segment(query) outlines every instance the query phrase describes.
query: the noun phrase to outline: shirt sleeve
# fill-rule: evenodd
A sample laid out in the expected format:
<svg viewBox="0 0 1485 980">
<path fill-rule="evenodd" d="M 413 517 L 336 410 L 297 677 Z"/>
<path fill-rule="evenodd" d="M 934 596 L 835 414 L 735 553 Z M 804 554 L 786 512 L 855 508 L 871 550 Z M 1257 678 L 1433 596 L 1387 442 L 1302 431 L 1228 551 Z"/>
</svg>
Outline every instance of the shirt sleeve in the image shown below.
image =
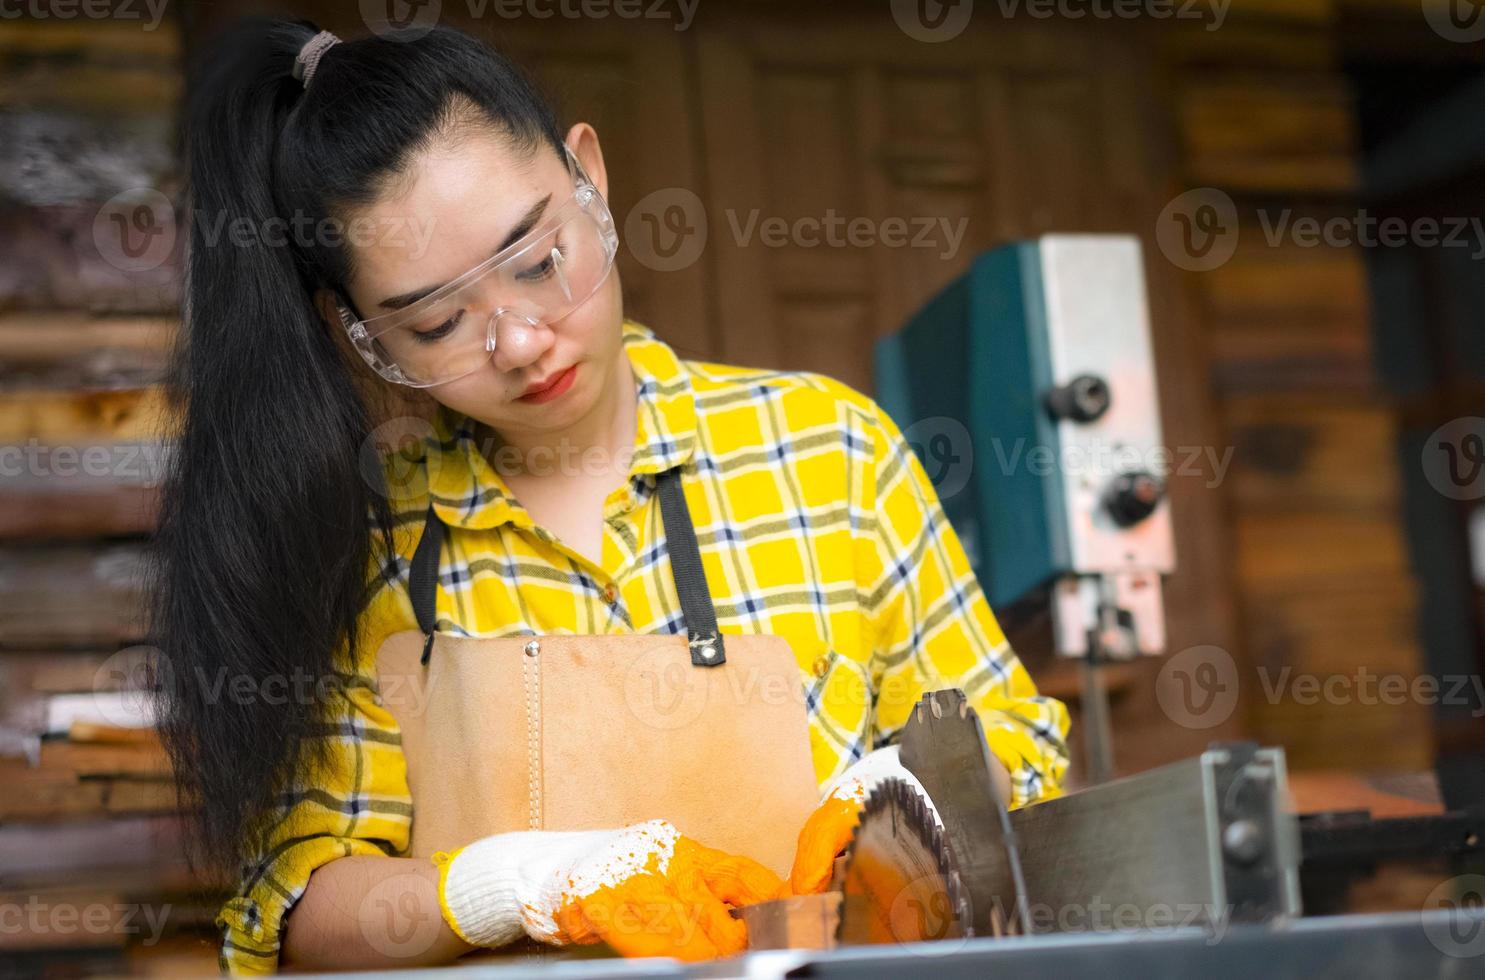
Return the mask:
<svg viewBox="0 0 1485 980">
<path fill-rule="evenodd" d="M 872 403 L 875 416 L 868 424 L 873 460 L 865 488 L 876 496 L 861 507 L 866 517 L 859 563 L 873 637 L 871 675 L 876 694 L 873 739 L 876 746 L 890 741 L 905 724 L 914 705 L 926 691 L 957 687 L 963 690 L 982 721 L 990 750 L 1010 771 L 1013 807 L 1059 795 L 1068 762 L 1066 743 L 1069 720 L 1064 704 L 1040 694 L 1004 635 L 920 461 L 886 413 Z"/>
<path fill-rule="evenodd" d="M 333 860 L 352 855 L 400 855 L 409 845 L 412 805 L 398 726 L 377 695 L 374 653 L 384 638 L 415 623 L 405 589 L 384 580 L 359 620 L 360 662 L 339 677 L 320 737 L 327 741 L 324 766 L 302 773 L 281 798 L 263 854 L 246 871 L 237 891 L 224 905 L 215 921 L 224 932 L 219 965 L 229 976 L 275 973 L 279 962 L 283 921 L 306 889 L 312 872 Z"/>
</svg>

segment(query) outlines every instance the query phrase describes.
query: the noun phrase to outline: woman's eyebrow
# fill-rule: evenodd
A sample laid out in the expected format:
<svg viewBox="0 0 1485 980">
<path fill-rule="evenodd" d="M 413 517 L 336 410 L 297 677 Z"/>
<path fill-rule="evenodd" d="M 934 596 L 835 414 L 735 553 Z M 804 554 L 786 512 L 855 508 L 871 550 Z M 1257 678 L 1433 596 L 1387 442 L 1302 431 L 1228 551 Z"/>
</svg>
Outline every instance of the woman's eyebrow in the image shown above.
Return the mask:
<svg viewBox="0 0 1485 980">
<path fill-rule="evenodd" d="M 530 207 L 502 242 L 491 252 L 491 256 L 498 254 L 511 246 L 532 230 L 542 217 L 551 199 L 552 194 L 548 194 Z M 413 304 L 445 287 L 449 283 L 442 283 L 384 299 L 379 304 L 381 308 L 395 311 Z"/>
</svg>

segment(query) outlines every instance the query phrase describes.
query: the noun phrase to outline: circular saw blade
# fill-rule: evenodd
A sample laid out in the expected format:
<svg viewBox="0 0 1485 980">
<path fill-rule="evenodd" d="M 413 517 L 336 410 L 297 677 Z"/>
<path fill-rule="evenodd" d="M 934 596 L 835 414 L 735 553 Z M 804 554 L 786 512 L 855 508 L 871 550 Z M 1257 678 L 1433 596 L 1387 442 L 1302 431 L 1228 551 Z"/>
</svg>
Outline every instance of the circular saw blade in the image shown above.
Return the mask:
<svg viewBox="0 0 1485 980">
<path fill-rule="evenodd" d="M 920 794 L 904 780 L 890 778 L 879 785 L 867 799 L 854 836 L 847 849 L 841 882 L 842 900 L 837 939 L 841 945 L 902 943 L 960 938 L 973 934 L 971 911 L 951 847 Z"/>
</svg>

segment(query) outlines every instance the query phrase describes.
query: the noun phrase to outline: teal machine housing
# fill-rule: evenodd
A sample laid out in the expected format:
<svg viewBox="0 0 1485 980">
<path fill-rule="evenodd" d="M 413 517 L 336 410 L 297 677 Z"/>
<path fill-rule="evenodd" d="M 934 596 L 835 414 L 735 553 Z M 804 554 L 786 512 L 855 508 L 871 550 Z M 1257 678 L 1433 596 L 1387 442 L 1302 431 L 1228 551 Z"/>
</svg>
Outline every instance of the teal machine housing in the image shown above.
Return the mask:
<svg viewBox="0 0 1485 980">
<path fill-rule="evenodd" d="M 930 301 L 898 332 L 879 340 L 874 354 L 877 401 L 903 429 L 931 476 L 938 476 L 946 466 L 967 466 L 964 488 L 940 499 L 994 608 L 1006 608 L 1034 594 L 1073 563 L 1066 525 L 1059 517 L 1066 505 L 1060 481 L 1035 476 L 1024 455 L 1033 448 L 1057 445 L 1056 422 L 1038 407 L 1038 393 L 1051 384 L 1050 356 L 1044 331 L 1020 328 L 1045 322 L 1046 314 L 1037 244 L 1023 242 L 979 255 L 966 273 Z M 965 425 L 971 458 L 967 463 L 954 439 L 942 442 L 937 453 L 931 439 L 914 438 L 917 430 L 947 426 L 921 426 L 924 419 L 950 419 Z"/>
<path fill-rule="evenodd" d="M 994 249 L 975 258 L 967 272 L 934 297 L 897 332 L 879 340 L 874 353 L 877 400 L 901 428 L 926 469 L 993 608 L 1045 601 L 1052 607 L 1055 647 L 1060 654 L 1085 660 L 1084 720 L 1091 776 L 1096 780 L 1112 773 L 1112 742 L 1099 666 L 1106 661 L 1165 651 L 1162 577 L 1174 570 L 1175 557 L 1166 483 L 1170 455 L 1163 445 L 1141 250 L 1137 238 L 1114 235 L 1051 235 Z"/>
</svg>

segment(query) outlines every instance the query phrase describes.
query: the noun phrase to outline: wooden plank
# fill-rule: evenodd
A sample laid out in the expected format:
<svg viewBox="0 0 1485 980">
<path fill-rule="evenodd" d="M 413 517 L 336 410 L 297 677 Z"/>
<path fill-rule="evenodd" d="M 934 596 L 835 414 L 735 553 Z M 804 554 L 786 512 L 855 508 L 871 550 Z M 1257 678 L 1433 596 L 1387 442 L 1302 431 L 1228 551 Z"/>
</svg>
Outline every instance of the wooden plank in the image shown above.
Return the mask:
<svg viewBox="0 0 1485 980">
<path fill-rule="evenodd" d="M 135 920 L 139 910 L 136 903 L 126 903 L 124 895 L 115 891 L 90 886 L 43 893 L 0 893 L 0 908 L 8 909 L 23 928 L 8 927 L 0 930 L 0 951 L 11 953 L 54 951 L 61 953 L 83 950 L 122 949 L 139 927 Z"/>
<path fill-rule="evenodd" d="M 35 440 L 42 444 L 75 445 L 82 440 L 136 443 L 157 441 L 166 433 L 173 418 L 164 391 L 157 387 L 137 389 L 107 390 L 49 390 L 0 392 L 0 439 L 11 441 Z"/>
<path fill-rule="evenodd" d="M 178 330 L 178 321 L 169 318 L 147 317 L 96 318 L 74 313 L 13 313 L 0 316 L 0 387 L 42 386 L 52 388 L 140 388 L 160 382 L 166 373 L 169 351 Z"/>
<path fill-rule="evenodd" d="M 75 773 L 48 769 L 30 769 L 17 760 L 0 760 L 0 778 L 4 779 L 6 792 L 0 795 L 0 823 L 59 819 L 98 815 L 105 812 L 105 796 L 107 788 L 103 782 L 82 782 Z"/>
<path fill-rule="evenodd" d="M 1400 523 L 1395 514 L 1353 514 L 1316 510 L 1266 514 L 1239 512 L 1235 522 L 1238 580 L 1249 596 L 1299 591 L 1320 591 L 1347 588 L 1351 583 L 1378 582 L 1402 586 L 1409 582 L 1411 573 Z"/>
<path fill-rule="evenodd" d="M 84 821 L 8 825 L 0 828 L 0 867 L 6 868 L 6 887 L 57 887 L 73 882 L 97 883 L 106 881 L 133 894 L 155 894 L 164 889 L 202 887 L 207 883 L 190 869 L 185 858 L 182 818 L 177 815 L 143 815 Z"/>
<path fill-rule="evenodd" d="M 1283 745 L 1295 767 L 1390 769 L 1426 768 L 1432 764 L 1431 704 L 1414 696 L 1410 685 L 1421 670 L 1415 607 L 1410 583 L 1319 593 L 1271 594 L 1247 603 L 1246 614 L 1258 673 L 1244 687 L 1256 736 Z M 1380 684 L 1383 677 L 1393 678 L 1384 691 Z"/>
<path fill-rule="evenodd" d="M 1230 487 L 1231 499 L 1245 514 L 1295 511 L 1362 511 L 1396 517 L 1400 494 L 1396 469 L 1396 426 L 1387 408 L 1358 401 L 1334 401 L 1297 398 L 1247 397 L 1231 399 L 1225 404 L 1224 413 L 1234 449 Z"/>
<path fill-rule="evenodd" d="M 1356 142 L 1350 93 L 1343 79 L 1332 74 L 1295 74 L 1289 77 L 1230 78 L 1218 81 L 1191 80 L 1180 96 L 1179 113 L 1186 149 L 1188 174 L 1195 185 L 1214 185 L 1228 190 L 1263 191 L 1348 192 L 1358 188 L 1355 154 Z"/>
<path fill-rule="evenodd" d="M 42 744 L 41 768 L 72 774 L 79 778 L 100 777 L 121 777 L 170 779 L 172 771 L 168 759 L 159 744 L 83 744 L 64 741 L 48 741 Z"/>
<path fill-rule="evenodd" d="M 163 781 L 128 779 L 108 780 L 106 802 L 106 810 L 112 814 L 172 813 L 181 809 L 177 789 L 174 781 Z"/>
<path fill-rule="evenodd" d="M 56 547 L 12 546 L 0 548 L 0 649 L 119 646 L 142 639 L 145 631 L 143 585 L 145 550 L 141 544 L 114 544 L 95 547 L 69 546 Z"/>
</svg>

